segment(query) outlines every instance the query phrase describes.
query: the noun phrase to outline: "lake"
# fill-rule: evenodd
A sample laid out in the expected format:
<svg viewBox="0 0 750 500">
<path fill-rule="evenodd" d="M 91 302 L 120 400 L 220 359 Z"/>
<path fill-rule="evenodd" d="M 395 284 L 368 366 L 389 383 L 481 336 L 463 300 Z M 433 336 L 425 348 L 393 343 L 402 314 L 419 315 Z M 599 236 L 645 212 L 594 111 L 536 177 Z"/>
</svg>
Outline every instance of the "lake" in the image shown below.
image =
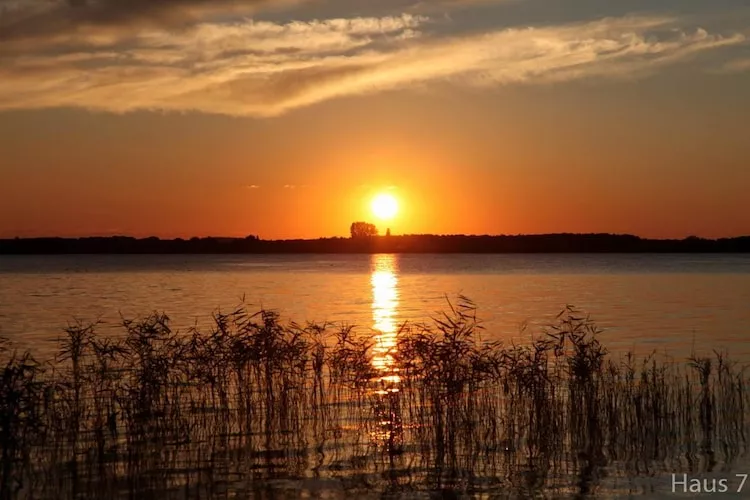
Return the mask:
<svg viewBox="0 0 750 500">
<path fill-rule="evenodd" d="M 688 498 L 714 490 L 725 498 L 747 498 L 742 474 L 749 473 L 750 375 L 719 357 L 686 363 L 692 352 L 726 351 L 734 361 L 750 362 L 750 255 L 398 255 L 153 256 L 5 256 L 0 259 L 0 335 L 41 360 L 53 360 L 65 325 L 98 321 L 97 336 L 67 341 L 67 358 L 52 365 L 36 365 L 21 358 L 9 361 L 0 380 L 1 498 L 230 498 L 604 498 Z M 313 321 L 352 325 L 360 337 L 330 336 L 318 342 L 315 329 L 280 328 L 273 314 L 253 321 L 240 314 L 212 330 L 212 311 L 232 312 L 240 304 L 279 311 L 283 325 Z M 600 345 L 577 329 L 584 316 L 571 312 L 556 317 L 569 304 L 588 314 L 601 331 L 596 337 L 613 356 L 601 356 Z M 459 294 L 474 300 L 483 330 L 472 329 L 473 321 L 449 309 L 462 303 Z M 456 326 L 426 333 L 418 325 L 446 311 Z M 554 343 L 537 343 L 547 325 L 570 321 Z M 671 355 L 646 364 L 629 361 L 628 350 L 644 357 L 653 352 Z M 167 329 L 153 311 L 169 314 Z M 123 319 L 143 319 L 124 331 Z M 464 335 L 468 330 L 482 337 L 475 342 Z M 505 347 L 489 347 L 482 341 L 501 342 Z"/>
<path fill-rule="evenodd" d="M 365 332 L 372 328 L 391 331 L 403 321 L 422 321 L 447 308 L 446 295 L 453 300 L 460 292 L 475 301 L 488 340 L 525 342 L 545 325 L 568 303 L 589 314 L 602 330 L 601 340 L 611 351 L 666 351 L 675 356 L 688 355 L 692 349 L 727 348 L 737 357 L 750 353 L 750 255 L 652 254 L 592 254 L 412 255 L 283 255 L 252 256 L 114 255 L 58 256 L 0 256 L 0 335 L 10 338 L 17 347 L 48 355 L 66 324 L 76 318 L 85 321 L 102 320 L 99 331 L 117 333 L 121 315 L 130 319 L 156 311 L 168 313 L 176 329 L 206 323 L 215 309 L 230 310 L 241 302 L 243 296 L 250 309 L 262 307 L 280 310 L 284 318 L 297 321 L 327 321 L 353 323 Z M 526 333 L 521 333 L 522 324 L 528 324 Z"/>
</svg>

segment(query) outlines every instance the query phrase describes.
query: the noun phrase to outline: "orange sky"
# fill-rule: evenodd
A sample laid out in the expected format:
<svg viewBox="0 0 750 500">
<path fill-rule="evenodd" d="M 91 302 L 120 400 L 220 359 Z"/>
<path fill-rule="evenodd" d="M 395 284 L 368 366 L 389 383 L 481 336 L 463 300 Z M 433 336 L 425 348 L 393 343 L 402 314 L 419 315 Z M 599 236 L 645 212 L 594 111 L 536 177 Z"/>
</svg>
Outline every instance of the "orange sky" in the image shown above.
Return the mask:
<svg viewBox="0 0 750 500">
<path fill-rule="evenodd" d="M 527 0 L 526 6 L 492 1 L 441 12 L 417 12 L 410 3 L 390 0 L 370 12 L 359 3 L 327 2 L 259 12 L 252 4 L 256 24 L 201 23 L 196 29 L 176 13 L 169 12 L 169 24 L 155 28 L 121 11 L 122 25 L 99 25 L 82 15 L 79 20 L 87 51 L 51 44 L 71 28 L 30 17 L 11 31 L 9 41 L 0 50 L 0 73 L 0 237 L 53 235 L 68 236 L 120 234 L 169 237 L 259 235 L 263 238 L 305 238 L 346 235 L 352 220 L 374 220 L 368 209 L 372 194 L 390 189 L 400 201 L 400 213 L 389 225 L 394 233 L 479 233 L 612 232 L 654 237 L 750 235 L 750 128 L 750 52 L 747 41 L 748 10 L 728 0 L 678 16 L 668 9 L 674 2 L 663 0 L 659 11 L 612 12 L 607 19 L 582 7 L 564 19 L 543 0 Z M 224 43 L 232 51 L 247 36 L 263 54 L 224 62 L 229 55 L 204 51 Z M 125 44 L 134 66 L 108 58 Z M 195 60 L 170 62 L 179 55 L 167 47 L 183 47 Z M 679 29 L 682 35 L 672 39 L 669 29 Z M 239 77 L 241 64 L 251 65 Z"/>
</svg>

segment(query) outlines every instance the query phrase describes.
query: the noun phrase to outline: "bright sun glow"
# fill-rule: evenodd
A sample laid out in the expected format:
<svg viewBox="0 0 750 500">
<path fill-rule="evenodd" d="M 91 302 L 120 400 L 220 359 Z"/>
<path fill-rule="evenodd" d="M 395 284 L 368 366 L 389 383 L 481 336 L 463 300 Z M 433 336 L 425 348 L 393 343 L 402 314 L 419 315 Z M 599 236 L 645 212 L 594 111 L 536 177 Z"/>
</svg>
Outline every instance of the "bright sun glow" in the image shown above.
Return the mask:
<svg viewBox="0 0 750 500">
<path fill-rule="evenodd" d="M 387 194 L 380 194 L 373 199 L 371 206 L 372 212 L 377 218 L 385 220 L 391 219 L 398 213 L 398 203 L 394 196 Z"/>
</svg>

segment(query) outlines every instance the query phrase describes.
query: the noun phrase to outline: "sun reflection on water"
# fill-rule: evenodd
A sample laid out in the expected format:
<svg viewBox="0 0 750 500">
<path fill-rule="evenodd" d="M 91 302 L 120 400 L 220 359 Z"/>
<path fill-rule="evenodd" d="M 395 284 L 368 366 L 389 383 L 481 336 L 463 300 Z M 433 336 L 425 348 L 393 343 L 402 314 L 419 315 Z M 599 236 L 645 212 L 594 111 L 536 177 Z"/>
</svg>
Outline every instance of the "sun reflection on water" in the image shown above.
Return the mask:
<svg viewBox="0 0 750 500">
<path fill-rule="evenodd" d="M 386 254 L 372 255 L 371 266 L 372 270 L 371 279 L 373 298 L 372 308 L 373 314 L 373 327 L 375 344 L 373 348 L 372 365 L 380 373 L 373 381 L 373 391 L 376 428 L 372 433 L 372 438 L 384 446 L 389 453 L 394 453 L 401 449 L 403 444 L 403 434 L 399 395 L 399 387 L 401 380 L 398 374 L 399 369 L 394 358 L 399 332 L 396 319 L 399 301 L 397 270 L 397 256 Z"/>
<path fill-rule="evenodd" d="M 391 381 L 395 383 L 399 381 L 398 376 L 394 373 L 399 370 L 394 364 L 394 352 L 397 342 L 396 314 L 399 302 L 396 255 L 380 254 L 372 257 L 372 269 L 371 280 L 373 295 L 373 301 L 372 306 L 375 335 L 375 345 L 373 349 L 373 366 L 383 373 L 382 381 Z"/>
</svg>

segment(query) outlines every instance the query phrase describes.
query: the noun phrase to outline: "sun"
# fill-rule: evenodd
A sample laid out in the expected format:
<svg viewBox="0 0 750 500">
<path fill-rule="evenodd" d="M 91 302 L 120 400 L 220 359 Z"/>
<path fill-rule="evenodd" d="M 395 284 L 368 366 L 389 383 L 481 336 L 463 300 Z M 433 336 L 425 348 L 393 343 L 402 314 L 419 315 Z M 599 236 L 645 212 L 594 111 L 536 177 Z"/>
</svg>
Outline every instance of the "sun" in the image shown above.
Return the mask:
<svg viewBox="0 0 750 500">
<path fill-rule="evenodd" d="M 398 202 L 395 197 L 389 194 L 379 194 L 372 200 L 371 207 L 372 213 L 378 218 L 382 220 L 390 220 L 398 213 Z"/>
</svg>

